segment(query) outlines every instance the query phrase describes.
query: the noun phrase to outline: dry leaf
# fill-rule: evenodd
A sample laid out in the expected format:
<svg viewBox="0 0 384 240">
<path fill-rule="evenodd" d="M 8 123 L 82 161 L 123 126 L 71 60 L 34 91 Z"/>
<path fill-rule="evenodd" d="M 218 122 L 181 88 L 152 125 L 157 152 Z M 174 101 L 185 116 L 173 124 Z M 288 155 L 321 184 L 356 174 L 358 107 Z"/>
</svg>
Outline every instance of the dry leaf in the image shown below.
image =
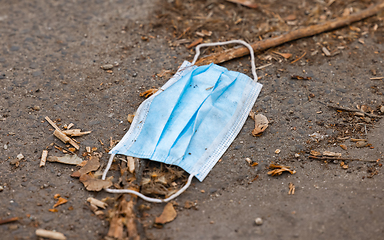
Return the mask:
<svg viewBox="0 0 384 240">
<path fill-rule="evenodd" d="M 133 114 L 128 114 L 127 119 L 128 122 L 131 123 L 132 123 L 135 115 Z"/>
<path fill-rule="evenodd" d="M 292 57 L 292 54 L 288 53 L 282 53 L 275 51 L 272 52 L 274 53 L 281 56 L 286 59 L 290 59 L 288 58 Z"/>
<path fill-rule="evenodd" d="M 64 204 L 68 202 L 69 201 L 61 197 L 59 197 L 58 201 L 54 204 L 53 208 L 55 208 L 60 205 Z"/>
<path fill-rule="evenodd" d="M 248 0 L 227 0 L 228 2 L 237 3 L 245 6 L 251 8 L 255 9 L 259 6 L 257 4 L 252 1 Z"/>
<path fill-rule="evenodd" d="M 347 150 L 347 146 L 343 144 L 340 144 L 340 147 L 345 150 Z"/>
<path fill-rule="evenodd" d="M 158 91 L 158 89 L 150 89 L 145 91 L 141 93 L 140 92 L 140 97 L 141 97 L 145 96 L 143 97 L 147 98 L 152 95 Z"/>
<path fill-rule="evenodd" d="M 310 80 L 313 78 L 309 77 L 305 77 L 297 75 L 293 75 L 292 74 L 291 79 L 304 80 Z"/>
<path fill-rule="evenodd" d="M 268 120 L 265 116 L 261 114 L 257 114 L 257 115 L 252 111 L 250 112 L 250 116 L 255 122 L 255 127 L 252 131 L 252 135 L 255 136 L 260 133 L 264 132 L 267 129 L 269 121 Z"/>
<path fill-rule="evenodd" d="M 96 171 L 100 166 L 99 158 L 95 156 L 91 156 L 90 158 L 85 165 L 81 169 L 77 171 L 72 173 L 71 177 L 80 177 L 81 175 L 86 174 L 92 171 Z"/>
<path fill-rule="evenodd" d="M 92 176 L 93 175 L 87 174 L 83 174 L 79 179 L 84 185 L 88 191 L 101 191 L 101 190 L 109 187 L 112 186 L 112 181 L 108 179 L 107 180 L 97 179 Z"/>
<path fill-rule="evenodd" d="M 56 209 L 48 209 L 48 211 L 53 212 L 58 212 L 58 209 L 54 208 Z"/>
<path fill-rule="evenodd" d="M 124 218 L 118 216 L 118 214 L 114 216 L 113 216 L 110 222 L 110 225 L 107 236 L 112 237 L 115 239 L 123 239 L 123 224 Z"/>
<path fill-rule="evenodd" d="M 133 157 L 127 156 L 127 163 L 129 172 L 132 173 L 135 171 L 135 161 Z"/>
<path fill-rule="evenodd" d="M 67 164 L 73 165 L 77 165 L 81 163 L 82 163 L 83 160 L 75 154 L 71 155 L 68 154 L 62 157 L 53 156 L 49 156 L 47 159 L 47 161 L 52 162 L 57 162 Z"/>
<path fill-rule="evenodd" d="M 286 166 L 271 164 L 270 164 L 269 168 L 274 170 L 268 172 L 268 176 L 269 175 L 275 176 L 280 175 L 285 171 L 292 173 L 290 174 L 295 174 L 296 172 L 294 169 L 293 171 L 289 169 L 291 167 Z"/>
<path fill-rule="evenodd" d="M 173 221 L 176 218 L 177 214 L 177 213 L 174 208 L 172 203 L 167 203 L 167 205 L 165 206 L 163 211 L 161 215 L 155 219 L 155 223 L 160 224 L 165 224 L 165 223 Z"/>
<path fill-rule="evenodd" d="M 311 155 L 315 156 L 319 156 L 322 154 L 320 152 L 313 150 L 311 150 L 310 153 Z"/>
<path fill-rule="evenodd" d="M 107 203 L 104 202 L 94 198 L 90 197 L 87 200 L 89 203 L 94 205 L 100 208 L 104 209 L 108 206 Z"/>
</svg>

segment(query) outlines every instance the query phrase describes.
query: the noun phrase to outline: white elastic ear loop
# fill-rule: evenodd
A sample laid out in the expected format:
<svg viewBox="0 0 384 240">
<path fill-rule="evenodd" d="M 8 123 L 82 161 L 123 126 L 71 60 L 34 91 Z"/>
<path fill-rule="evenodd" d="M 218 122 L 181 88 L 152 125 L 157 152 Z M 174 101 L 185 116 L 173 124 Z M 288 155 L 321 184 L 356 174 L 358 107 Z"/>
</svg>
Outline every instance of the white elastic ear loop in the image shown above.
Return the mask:
<svg viewBox="0 0 384 240">
<path fill-rule="evenodd" d="M 133 190 L 123 189 L 105 189 L 106 192 L 113 193 L 126 193 L 133 194 L 149 202 L 158 203 L 168 202 L 176 198 L 177 197 L 187 189 L 190 185 L 192 180 L 195 175 L 196 174 L 190 174 L 190 175 L 186 184 L 178 191 L 174 194 L 168 198 L 164 199 L 160 199 L 152 198 L 146 196 L 138 192 Z M 102 176 L 102 180 L 105 180 L 108 172 L 112 164 L 115 154 L 112 154 L 109 159 L 108 163 L 105 170 L 104 171 Z"/>
<path fill-rule="evenodd" d="M 217 46 L 230 44 L 235 43 L 242 44 L 246 46 L 249 49 L 251 58 L 251 64 L 252 72 L 254 79 L 254 81 L 258 82 L 258 78 L 256 72 L 255 60 L 253 48 L 246 42 L 242 40 L 232 40 L 230 41 L 221 42 L 211 43 L 206 43 L 200 44 L 197 46 L 196 47 L 196 53 L 192 62 L 192 64 L 193 66 L 196 62 L 200 54 L 200 48 L 202 47 Z"/>
</svg>

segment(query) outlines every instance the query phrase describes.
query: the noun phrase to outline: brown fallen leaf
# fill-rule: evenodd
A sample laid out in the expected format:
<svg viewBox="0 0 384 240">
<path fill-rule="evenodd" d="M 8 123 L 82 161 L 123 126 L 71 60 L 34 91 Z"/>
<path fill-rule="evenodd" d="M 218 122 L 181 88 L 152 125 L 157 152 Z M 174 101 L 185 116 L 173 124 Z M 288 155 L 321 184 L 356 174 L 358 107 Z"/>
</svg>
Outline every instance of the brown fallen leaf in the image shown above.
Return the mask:
<svg viewBox="0 0 384 240">
<path fill-rule="evenodd" d="M 143 97 L 147 98 L 152 95 L 158 91 L 158 89 L 150 89 L 145 91 L 141 93 L 140 92 L 140 97 L 141 97 L 145 96 Z"/>
<path fill-rule="evenodd" d="M 292 57 L 292 54 L 288 53 L 282 53 L 275 51 L 272 52 L 274 53 L 281 56 L 286 59 L 290 59 L 288 58 Z"/>
<path fill-rule="evenodd" d="M 256 115 L 252 110 L 249 115 L 255 122 L 255 127 L 252 131 L 252 135 L 255 136 L 260 133 L 264 132 L 268 127 L 268 123 L 269 123 L 268 119 L 263 115 L 262 114 L 258 114 Z"/>
<path fill-rule="evenodd" d="M 271 164 L 270 164 L 269 168 L 274 170 L 268 172 L 268 175 L 276 176 L 280 175 L 285 171 L 292 173 L 290 174 L 295 174 L 296 172 L 295 170 L 291 171 L 293 170 L 289 169 L 291 167 L 286 166 Z"/>
<path fill-rule="evenodd" d="M 291 79 L 304 80 L 310 80 L 313 78 L 309 77 L 305 77 L 297 75 L 293 75 L 292 74 Z"/>
<path fill-rule="evenodd" d="M 48 209 L 48 211 L 53 212 L 58 212 L 58 209 L 54 208 L 55 209 Z"/>
<path fill-rule="evenodd" d="M 133 114 L 128 114 L 127 119 L 128 122 L 131 123 L 132 123 L 135 115 Z"/>
<path fill-rule="evenodd" d="M 79 179 L 84 185 L 88 191 L 101 191 L 101 190 L 109 187 L 112 186 L 112 181 L 109 179 L 103 180 L 94 178 L 93 175 L 89 174 L 82 174 Z"/>
<path fill-rule="evenodd" d="M 173 221 L 176 218 L 177 214 L 177 213 L 174 208 L 172 203 L 167 203 L 167 205 L 165 206 L 163 211 L 161 215 L 155 219 L 155 223 L 160 224 L 165 224 L 165 223 Z"/>
<path fill-rule="evenodd" d="M 313 150 L 311 150 L 310 153 L 311 155 L 315 156 L 319 156 L 322 154 L 320 152 Z"/>
<path fill-rule="evenodd" d="M 55 208 L 60 205 L 64 204 L 68 202 L 68 200 L 61 197 L 59 197 L 58 201 L 54 204 L 53 208 Z"/>
<path fill-rule="evenodd" d="M 123 223 L 124 219 L 123 217 L 119 217 L 118 214 L 116 215 L 114 215 L 110 221 L 110 225 L 107 236 L 112 237 L 115 239 L 123 239 L 123 227 L 124 227 Z"/>
<path fill-rule="evenodd" d="M 90 158 L 85 165 L 80 169 L 79 170 L 72 173 L 71 177 L 79 177 L 84 174 L 86 174 L 92 171 L 96 171 L 100 166 L 99 158 L 95 156 L 91 156 Z"/>
<path fill-rule="evenodd" d="M 256 3 L 250 0 L 227 0 L 228 2 L 237 3 L 250 8 L 256 9 L 259 6 Z"/>
<path fill-rule="evenodd" d="M 79 157 L 76 155 L 70 155 L 68 154 L 62 157 L 53 156 L 49 156 L 47 159 L 47 161 L 52 162 L 57 162 L 65 164 L 73 165 L 77 165 L 81 163 L 82 163 L 83 160 Z"/>
</svg>

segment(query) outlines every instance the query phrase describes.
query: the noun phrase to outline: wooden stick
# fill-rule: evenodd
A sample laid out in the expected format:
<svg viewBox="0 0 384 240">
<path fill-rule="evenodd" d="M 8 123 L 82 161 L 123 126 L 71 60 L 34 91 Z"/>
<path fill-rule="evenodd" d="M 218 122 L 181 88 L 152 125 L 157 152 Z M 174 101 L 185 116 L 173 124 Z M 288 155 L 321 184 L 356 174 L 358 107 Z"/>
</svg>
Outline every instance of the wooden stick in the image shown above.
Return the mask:
<svg viewBox="0 0 384 240">
<path fill-rule="evenodd" d="M 56 129 L 56 130 L 61 131 L 59 127 L 47 116 L 45 118 L 48 123 L 50 123 L 50 125 Z"/>
<path fill-rule="evenodd" d="M 45 165 L 48 154 L 48 150 L 43 150 L 41 159 L 40 163 L 40 167 L 46 166 Z"/>
<path fill-rule="evenodd" d="M 69 143 L 78 150 L 79 150 L 79 145 L 70 138 L 67 136 L 59 129 L 60 130 L 55 130 L 54 132 L 54 136 L 55 136 L 61 140 L 61 141 L 65 143 Z"/>
<path fill-rule="evenodd" d="M 263 51 L 270 48 L 275 47 L 288 42 L 302 38 L 308 37 L 339 28 L 349 25 L 354 22 L 360 21 L 364 19 L 372 16 L 376 14 L 384 9 L 384 1 L 380 1 L 378 4 L 356 13 L 345 17 L 337 18 L 335 20 L 327 21 L 327 22 L 298 29 L 276 37 L 270 39 L 266 39 L 252 44 L 251 45 L 255 52 Z M 216 53 L 206 57 L 200 59 L 196 64 L 199 65 L 203 65 L 211 63 L 220 63 L 244 56 L 249 54 L 248 48 L 244 47 L 234 48 L 228 49 L 222 52 Z"/>
<path fill-rule="evenodd" d="M 14 218 L 3 219 L 1 220 L 0 218 L 0 225 L 12 222 L 19 220 L 19 217 L 12 217 Z"/>
</svg>

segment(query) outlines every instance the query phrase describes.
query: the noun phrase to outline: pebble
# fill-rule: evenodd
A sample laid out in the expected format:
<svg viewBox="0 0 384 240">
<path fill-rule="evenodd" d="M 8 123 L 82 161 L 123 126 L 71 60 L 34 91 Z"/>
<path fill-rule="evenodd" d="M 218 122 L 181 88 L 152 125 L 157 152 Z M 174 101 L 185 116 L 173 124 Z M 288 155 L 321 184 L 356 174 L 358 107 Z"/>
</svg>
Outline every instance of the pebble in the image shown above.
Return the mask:
<svg viewBox="0 0 384 240">
<path fill-rule="evenodd" d="M 260 218 L 256 218 L 255 221 L 256 225 L 262 225 L 263 224 L 263 220 Z"/>
<path fill-rule="evenodd" d="M 132 77 L 133 75 L 133 77 L 137 77 L 137 73 L 133 73 Z"/>
<path fill-rule="evenodd" d="M 4 189 L 4 187 L 2 186 L 0 186 L 0 191 L 1 193 Z"/>
<path fill-rule="evenodd" d="M 102 65 L 101 68 L 104 70 L 111 70 L 114 66 L 111 64 L 104 64 L 106 65 Z"/>
<path fill-rule="evenodd" d="M 24 159 L 23 153 L 22 155 L 21 153 L 17 155 L 17 159 L 20 160 Z"/>
<path fill-rule="evenodd" d="M 368 144 L 368 142 L 364 141 L 359 141 L 357 142 L 356 143 L 356 147 L 358 148 L 362 148 L 367 146 Z"/>
<path fill-rule="evenodd" d="M 41 109 L 40 106 L 35 106 L 34 105 L 33 110 L 38 111 L 42 110 Z"/>
<path fill-rule="evenodd" d="M 8 148 L 7 144 L 4 144 L 4 149 L 7 150 Z"/>
</svg>

